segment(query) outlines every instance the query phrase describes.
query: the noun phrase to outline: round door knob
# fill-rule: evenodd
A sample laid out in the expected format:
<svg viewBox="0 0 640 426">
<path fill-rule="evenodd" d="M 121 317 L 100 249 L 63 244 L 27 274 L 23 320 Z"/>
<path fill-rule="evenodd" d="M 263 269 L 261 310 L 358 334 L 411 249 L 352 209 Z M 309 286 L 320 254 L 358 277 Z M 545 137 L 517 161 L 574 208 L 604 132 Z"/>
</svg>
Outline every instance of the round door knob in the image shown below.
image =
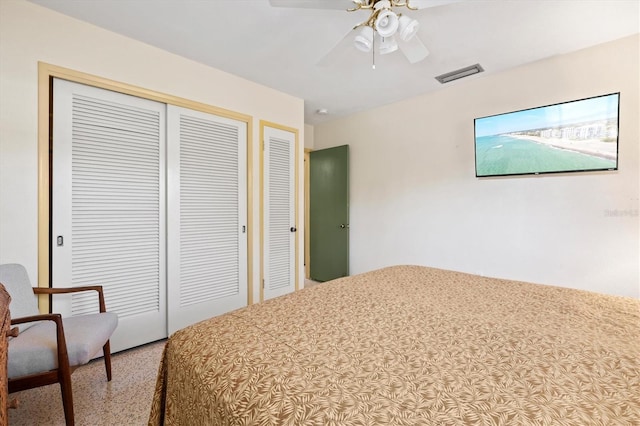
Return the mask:
<svg viewBox="0 0 640 426">
<path fill-rule="evenodd" d="M 340 228 L 344 228 L 347 226 L 345 224 L 341 224 L 340 227 Z"/>
<path fill-rule="evenodd" d="M 297 230 L 297 228 L 295 227 L 291 227 L 290 230 L 292 232 L 296 232 Z"/>
</svg>

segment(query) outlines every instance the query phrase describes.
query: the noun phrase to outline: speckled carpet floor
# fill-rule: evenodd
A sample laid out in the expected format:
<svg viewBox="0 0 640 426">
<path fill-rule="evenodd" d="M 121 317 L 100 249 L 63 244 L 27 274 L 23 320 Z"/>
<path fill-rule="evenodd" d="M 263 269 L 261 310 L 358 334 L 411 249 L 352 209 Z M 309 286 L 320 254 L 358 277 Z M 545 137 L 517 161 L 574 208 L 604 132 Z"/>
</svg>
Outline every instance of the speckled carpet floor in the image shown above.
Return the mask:
<svg viewBox="0 0 640 426">
<path fill-rule="evenodd" d="M 161 341 L 112 355 L 112 381 L 107 383 L 103 360 L 99 359 L 77 369 L 72 375 L 75 421 L 77 426 L 126 425 L 147 425 L 155 385 L 156 377 L 165 341 Z M 60 388 L 58 384 L 47 386 L 11 394 L 9 398 L 18 398 L 19 408 L 9 410 L 9 426 L 26 425 L 30 426 L 41 425 L 65 425 Z"/>
</svg>

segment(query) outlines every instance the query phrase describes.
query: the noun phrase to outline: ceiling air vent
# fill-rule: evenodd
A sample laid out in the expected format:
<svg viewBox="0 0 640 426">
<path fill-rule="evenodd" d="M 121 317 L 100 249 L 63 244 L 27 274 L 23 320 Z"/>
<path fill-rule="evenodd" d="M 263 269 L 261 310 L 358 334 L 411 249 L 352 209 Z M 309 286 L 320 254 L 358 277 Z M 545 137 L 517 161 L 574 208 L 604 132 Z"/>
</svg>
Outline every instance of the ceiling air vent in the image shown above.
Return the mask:
<svg viewBox="0 0 640 426">
<path fill-rule="evenodd" d="M 462 78 L 479 73 L 484 71 L 480 64 L 477 64 L 470 66 L 450 72 L 443 74 L 439 76 L 435 77 L 441 84 L 443 84 Z"/>
</svg>

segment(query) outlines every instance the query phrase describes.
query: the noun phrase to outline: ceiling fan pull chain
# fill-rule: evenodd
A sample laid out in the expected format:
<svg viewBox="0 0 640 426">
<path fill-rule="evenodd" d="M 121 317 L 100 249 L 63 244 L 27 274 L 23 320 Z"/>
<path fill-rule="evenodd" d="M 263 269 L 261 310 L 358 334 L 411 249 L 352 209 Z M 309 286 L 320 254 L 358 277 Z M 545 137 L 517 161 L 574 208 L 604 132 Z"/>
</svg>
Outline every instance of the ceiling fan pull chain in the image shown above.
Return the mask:
<svg viewBox="0 0 640 426">
<path fill-rule="evenodd" d="M 376 67 L 375 64 L 375 47 L 376 36 L 375 32 L 374 32 L 372 40 L 372 68 L 374 71 Z"/>
</svg>

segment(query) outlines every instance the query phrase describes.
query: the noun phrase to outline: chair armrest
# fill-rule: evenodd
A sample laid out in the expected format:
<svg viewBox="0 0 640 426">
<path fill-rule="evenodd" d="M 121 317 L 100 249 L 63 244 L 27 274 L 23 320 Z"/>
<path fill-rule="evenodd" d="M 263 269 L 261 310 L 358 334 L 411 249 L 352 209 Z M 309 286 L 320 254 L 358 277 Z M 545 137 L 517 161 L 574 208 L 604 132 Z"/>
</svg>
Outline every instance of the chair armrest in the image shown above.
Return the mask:
<svg viewBox="0 0 640 426">
<path fill-rule="evenodd" d="M 56 326 L 56 335 L 57 349 L 58 367 L 62 374 L 70 375 L 70 369 L 66 342 L 63 325 L 62 316 L 59 314 L 41 314 L 11 319 L 11 325 L 30 322 L 47 320 L 55 322 Z"/>
<path fill-rule="evenodd" d="M 33 292 L 36 294 L 47 294 L 51 295 L 58 294 L 64 294 L 80 292 L 89 291 L 95 291 L 98 293 L 99 303 L 99 312 L 106 312 L 106 307 L 104 299 L 103 290 L 103 286 L 97 285 L 99 286 L 85 286 L 79 287 L 57 288 L 53 288 L 33 287 Z"/>
<path fill-rule="evenodd" d="M 15 318 L 11 318 L 11 325 L 14 325 L 24 323 L 39 321 L 47 320 L 54 321 L 57 327 L 58 322 L 62 327 L 62 319 L 60 314 L 40 314 L 38 315 L 34 315 L 26 317 Z"/>
</svg>

